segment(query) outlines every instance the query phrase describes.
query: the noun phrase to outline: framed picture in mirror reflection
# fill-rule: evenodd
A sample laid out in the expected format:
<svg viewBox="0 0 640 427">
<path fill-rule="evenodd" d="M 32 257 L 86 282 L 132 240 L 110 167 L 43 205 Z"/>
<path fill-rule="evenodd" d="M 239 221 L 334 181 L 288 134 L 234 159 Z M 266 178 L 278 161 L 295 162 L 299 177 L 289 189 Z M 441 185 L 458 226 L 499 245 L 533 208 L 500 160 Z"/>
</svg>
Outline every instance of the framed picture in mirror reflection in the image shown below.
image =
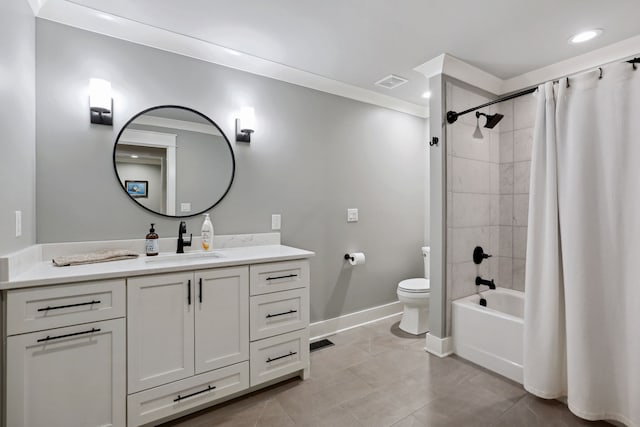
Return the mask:
<svg viewBox="0 0 640 427">
<path fill-rule="evenodd" d="M 125 183 L 126 190 L 128 194 L 132 197 L 137 198 L 148 198 L 148 181 L 134 181 L 126 180 Z"/>
</svg>

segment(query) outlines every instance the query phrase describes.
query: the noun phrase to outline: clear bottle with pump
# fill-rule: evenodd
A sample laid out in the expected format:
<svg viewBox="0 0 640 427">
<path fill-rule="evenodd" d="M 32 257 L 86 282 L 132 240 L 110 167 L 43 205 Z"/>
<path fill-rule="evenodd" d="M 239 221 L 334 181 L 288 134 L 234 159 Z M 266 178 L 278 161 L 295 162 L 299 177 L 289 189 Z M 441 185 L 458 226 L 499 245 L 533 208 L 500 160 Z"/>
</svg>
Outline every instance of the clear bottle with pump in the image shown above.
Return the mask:
<svg viewBox="0 0 640 427">
<path fill-rule="evenodd" d="M 210 251 L 212 247 L 213 240 L 214 234 L 214 229 L 208 213 L 204 214 L 205 218 L 202 225 L 201 232 L 201 243 L 203 251 Z"/>
<path fill-rule="evenodd" d="M 145 250 L 147 256 L 154 256 L 158 255 L 159 251 L 159 237 L 154 228 L 154 223 L 151 223 L 151 227 L 149 232 L 146 236 Z"/>
</svg>

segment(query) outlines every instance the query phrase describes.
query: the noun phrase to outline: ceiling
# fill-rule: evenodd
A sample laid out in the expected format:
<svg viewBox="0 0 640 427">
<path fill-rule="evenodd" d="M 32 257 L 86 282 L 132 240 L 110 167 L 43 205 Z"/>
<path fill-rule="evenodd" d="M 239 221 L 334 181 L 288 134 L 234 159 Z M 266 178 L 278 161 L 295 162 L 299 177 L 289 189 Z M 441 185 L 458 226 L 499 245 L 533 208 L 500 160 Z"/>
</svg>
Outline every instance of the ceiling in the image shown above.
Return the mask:
<svg viewBox="0 0 640 427">
<path fill-rule="evenodd" d="M 334 0 L 312 1 L 290 0 L 179 0 L 71 0 L 76 4 L 210 42 L 231 49 L 418 104 L 428 102 L 420 96 L 429 87 L 425 77 L 412 69 L 443 53 L 447 53 L 503 79 L 510 78 L 640 34 L 640 2 L 636 0 L 460 0 Z M 601 37 L 581 45 L 571 45 L 566 40 L 575 33 L 589 28 L 601 28 L 605 30 Z M 374 82 L 392 73 L 409 79 L 409 83 L 392 90 L 375 86 Z"/>
</svg>

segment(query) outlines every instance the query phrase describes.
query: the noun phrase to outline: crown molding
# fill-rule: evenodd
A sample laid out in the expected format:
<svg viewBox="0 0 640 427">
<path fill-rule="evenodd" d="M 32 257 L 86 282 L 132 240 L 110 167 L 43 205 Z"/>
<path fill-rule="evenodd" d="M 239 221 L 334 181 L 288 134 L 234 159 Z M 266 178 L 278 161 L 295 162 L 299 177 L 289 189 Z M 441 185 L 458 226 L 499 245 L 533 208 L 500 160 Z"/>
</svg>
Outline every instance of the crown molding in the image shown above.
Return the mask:
<svg viewBox="0 0 640 427">
<path fill-rule="evenodd" d="M 135 118 L 135 124 L 137 124 L 172 129 L 176 129 L 218 136 L 222 136 L 218 129 L 209 124 L 199 123 L 161 117 L 146 114 Z"/>
<path fill-rule="evenodd" d="M 615 43 L 523 74 L 509 79 L 503 80 L 448 54 L 443 54 L 424 63 L 413 69 L 430 78 L 439 74 L 444 74 L 499 96 L 534 86 L 563 77 L 580 73 L 607 64 L 623 60 L 631 57 L 640 55 L 640 35 L 638 35 Z"/>
<path fill-rule="evenodd" d="M 318 75 L 237 51 L 202 40 L 96 10 L 64 0 L 27 0 L 32 4 L 39 4 L 37 17 L 100 34 L 216 64 L 320 91 L 424 118 L 428 117 L 428 106 L 419 105 L 373 91 Z"/>
<path fill-rule="evenodd" d="M 538 69 L 504 81 L 503 84 L 501 94 L 508 93 L 541 84 L 547 81 L 557 80 L 559 78 L 576 74 L 596 68 L 603 65 L 624 60 L 628 58 L 640 55 L 640 35 L 638 35 L 574 57 Z"/>
<path fill-rule="evenodd" d="M 34 16 L 38 16 L 39 13 L 42 7 L 47 1 L 48 0 L 26 0 L 33 12 Z"/>
</svg>

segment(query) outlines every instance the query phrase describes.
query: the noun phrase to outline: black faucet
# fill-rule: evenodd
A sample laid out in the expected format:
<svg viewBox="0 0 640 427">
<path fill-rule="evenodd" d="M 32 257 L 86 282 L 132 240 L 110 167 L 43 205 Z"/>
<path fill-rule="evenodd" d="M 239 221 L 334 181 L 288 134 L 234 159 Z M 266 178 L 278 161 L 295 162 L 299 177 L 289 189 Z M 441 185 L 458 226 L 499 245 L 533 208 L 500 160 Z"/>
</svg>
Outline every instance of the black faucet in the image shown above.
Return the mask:
<svg viewBox="0 0 640 427">
<path fill-rule="evenodd" d="M 185 245 L 190 247 L 192 243 L 192 234 L 190 234 L 190 238 L 188 242 L 183 239 L 183 233 L 187 233 L 186 223 L 183 221 L 181 221 L 179 227 L 179 236 L 177 242 L 177 253 L 184 253 L 184 249 Z"/>
<path fill-rule="evenodd" d="M 491 290 L 496 289 L 496 287 L 493 279 L 489 280 L 485 280 L 483 279 L 479 276 L 477 276 L 475 280 L 476 287 L 477 286 L 485 285 L 488 286 Z"/>
</svg>

